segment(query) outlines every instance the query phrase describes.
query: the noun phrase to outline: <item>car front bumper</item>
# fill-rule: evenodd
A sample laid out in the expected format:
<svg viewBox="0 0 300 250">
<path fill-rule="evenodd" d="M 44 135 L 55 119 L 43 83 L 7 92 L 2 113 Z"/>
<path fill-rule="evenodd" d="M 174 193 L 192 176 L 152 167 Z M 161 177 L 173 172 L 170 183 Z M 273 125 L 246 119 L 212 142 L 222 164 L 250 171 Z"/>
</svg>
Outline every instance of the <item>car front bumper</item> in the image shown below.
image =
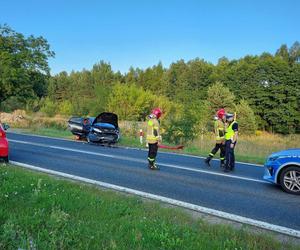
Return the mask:
<svg viewBox="0 0 300 250">
<path fill-rule="evenodd" d="M 269 182 L 274 183 L 276 184 L 277 182 L 275 178 L 277 169 L 278 169 L 279 165 L 276 161 L 267 161 L 264 166 L 264 174 L 263 179 Z"/>
<path fill-rule="evenodd" d="M 98 133 L 90 132 L 88 135 L 90 141 L 93 142 L 97 142 L 112 143 L 116 143 L 119 139 L 119 134 L 115 133 Z"/>
</svg>

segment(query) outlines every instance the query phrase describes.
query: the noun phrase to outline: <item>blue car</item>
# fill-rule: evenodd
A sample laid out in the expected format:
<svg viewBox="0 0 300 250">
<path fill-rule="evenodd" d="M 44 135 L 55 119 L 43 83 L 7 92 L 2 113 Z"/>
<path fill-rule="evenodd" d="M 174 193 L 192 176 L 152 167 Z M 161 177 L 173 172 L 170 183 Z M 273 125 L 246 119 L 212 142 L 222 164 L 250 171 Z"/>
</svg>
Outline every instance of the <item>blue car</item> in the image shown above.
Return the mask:
<svg viewBox="0 0 300 250">
<path fill-rule="evenodd" d="M 300 148 L 296 149 L 291 149 L 285 150 L 271 154 L 268 158 L 265 164 L 265 172 L 263 178 L 267 181 L 280 185 L 284 191 L 288 192 L 288 193 L 300 195 Z"/>
<path fill-rule="evenodd" d="M 76 137 L 76 139 L 86 139 L 90 143 L 97 143 L 110 145 L 114 144 L 118 142 L 120 138 L 120 132 L 118 124 L 118 117 L 116 114 L 108 112 L 104 112 L 95 117 L 89 117 L 85 118 L 81 117 L 71 117 L 68 123 L 68 128 Z"/>
</svg>

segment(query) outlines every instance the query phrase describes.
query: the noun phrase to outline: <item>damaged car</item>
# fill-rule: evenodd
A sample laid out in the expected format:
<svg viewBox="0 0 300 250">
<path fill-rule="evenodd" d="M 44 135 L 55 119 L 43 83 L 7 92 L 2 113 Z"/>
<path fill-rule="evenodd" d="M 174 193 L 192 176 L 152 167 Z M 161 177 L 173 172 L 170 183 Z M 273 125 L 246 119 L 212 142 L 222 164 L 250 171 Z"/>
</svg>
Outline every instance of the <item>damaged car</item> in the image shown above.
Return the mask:
<svg viewBox="0 0 300 250">
<path fill-rule="evenodd" d="M 80 139 L 86 139 L 90 143 L 95 143 L 106 144 L 110 145 L 118 142 L 120 138 L 120 132 L 118 124 L 118 117 L 116 114 L 108 112 L 104 112 L 95 117 L 82 118 L 80 117 L 72 117 L 68 122 L 68 129 L 76 136 Z"/>
<path fill-rule="evenodd" d="M 112 144 L 117 143 L 120 137 L 120 133 L 118 123 L 118 117 L 116 114 L 107 112 L 103 112 L 94 119 L 87 137 L 88 142 Z"/>
</svg>

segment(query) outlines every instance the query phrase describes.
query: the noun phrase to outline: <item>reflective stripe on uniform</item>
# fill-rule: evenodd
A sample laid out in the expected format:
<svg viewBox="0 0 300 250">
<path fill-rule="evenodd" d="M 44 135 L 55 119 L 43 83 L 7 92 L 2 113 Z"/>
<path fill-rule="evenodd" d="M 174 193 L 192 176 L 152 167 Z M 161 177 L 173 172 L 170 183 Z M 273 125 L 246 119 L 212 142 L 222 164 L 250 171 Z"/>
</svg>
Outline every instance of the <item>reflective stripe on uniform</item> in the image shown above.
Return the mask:
<svg viewBox="0 0 300 250">
<path fill-rule="evenodd" d="M 148 160 L 152 162 L 155 161 L 155 158 L 152 158 L 148 157 Z"/>
</svg>

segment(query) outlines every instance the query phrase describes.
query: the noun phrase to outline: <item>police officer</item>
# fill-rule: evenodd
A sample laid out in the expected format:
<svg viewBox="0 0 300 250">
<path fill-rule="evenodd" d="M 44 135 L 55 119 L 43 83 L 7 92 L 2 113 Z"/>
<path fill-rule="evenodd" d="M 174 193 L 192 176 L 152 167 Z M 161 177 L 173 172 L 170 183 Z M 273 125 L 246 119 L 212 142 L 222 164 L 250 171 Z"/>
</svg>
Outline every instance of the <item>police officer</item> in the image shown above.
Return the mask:
<svg viewBox="0 0 300 250">
<path fill-rule="evenodd" d="M 235 159 L 234 150 L 237 142 L 238 136 L 238 124 L 235 120 L 235 118 L 234 114 L 228 114 L 230 113 L 226 114 L 226 121 L 227 123 L 225 133 L 225 157 L 226 159 L 224 171 L 225 172 L 233 171 L 235 166 Z"/>
<path fill-rule="evenodd" d="M 160 108 L 155 108 L 149 116 L 149 119 L 147 125 L 147 137 L 146 137 L 148 145 L 149 150 L 148 153 L 148 167 L 153 170 L 158 170 L 159 168 L 155 163 L 156 158 L 158 149 L 158 144 L 161 140 L 160 132 L 159 127 L 160 129 L 160 124 L 159 120 L 162 114 L 162 112 Z"/>
<path fill-rule="evenodd" d="M 214 126 L 216 142 L 215 146 L 212 150 L 208 156 L 205 160 L 205 163 L 209 165 L 210 167 L 210 162 L 211 160 L 218 151 L 219 149 L 220 151 L 220 166 L 223 167 L 224 167 L 225 155 L 225 137 L 224 139 L 225 131 L 225 110 L 223 109 L 221 109 L 217 111 L 217 118 L 215 121 Z"/>
</svg>

